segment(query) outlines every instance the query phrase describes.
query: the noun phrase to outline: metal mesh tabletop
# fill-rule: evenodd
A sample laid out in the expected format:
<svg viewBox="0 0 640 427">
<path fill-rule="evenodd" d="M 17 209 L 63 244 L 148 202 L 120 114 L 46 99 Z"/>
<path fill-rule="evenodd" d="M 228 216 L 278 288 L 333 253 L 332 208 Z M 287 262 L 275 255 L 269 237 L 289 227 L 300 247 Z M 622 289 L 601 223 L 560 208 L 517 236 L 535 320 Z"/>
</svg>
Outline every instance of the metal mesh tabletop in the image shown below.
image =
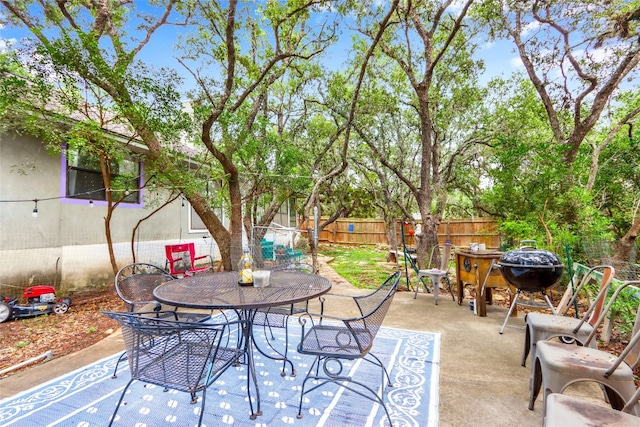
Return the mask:
<svg viewBox="0 0 640 427">
<path fill-rule="evenodd" d="M 270 276 L 268 287 L 242 286 L 238 285 L 238 272 L 223 272 L 208 274 L 204 274 L 168 282 L 156 288 L 153 293 L 155 298 L 162 303 L 183 307 L 202 309 L 255 309 L 300 302 L 319 296 L 331 290 L 331 282 L 323 276 L 291 271 L 273 271 Z"/>
</svg>

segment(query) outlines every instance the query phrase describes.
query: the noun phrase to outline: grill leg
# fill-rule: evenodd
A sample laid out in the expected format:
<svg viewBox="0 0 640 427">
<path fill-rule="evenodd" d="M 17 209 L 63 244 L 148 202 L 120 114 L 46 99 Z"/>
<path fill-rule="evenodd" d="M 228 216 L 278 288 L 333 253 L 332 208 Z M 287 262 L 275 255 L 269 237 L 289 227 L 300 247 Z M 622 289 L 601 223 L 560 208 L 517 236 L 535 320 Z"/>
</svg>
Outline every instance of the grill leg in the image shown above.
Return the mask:
<svg viewBox="0 0 640 427">
<path fill-rule="evenodd" d="M 553 315 L 557 315 L 557 313 L 548 296 L 544 290 L 543 289 L 542 293 L 553 314 Z"/>
<path fill-rule="evenodd" d="M 508 312 L 508 313 L 501 328 L 499 332 L 501 334 L 503 334 L 504 329 L 513 310 L 516 306 L 519 295 L 520 297 L 521 290 L 517 288 L 516 294 Z"/>
</svg>

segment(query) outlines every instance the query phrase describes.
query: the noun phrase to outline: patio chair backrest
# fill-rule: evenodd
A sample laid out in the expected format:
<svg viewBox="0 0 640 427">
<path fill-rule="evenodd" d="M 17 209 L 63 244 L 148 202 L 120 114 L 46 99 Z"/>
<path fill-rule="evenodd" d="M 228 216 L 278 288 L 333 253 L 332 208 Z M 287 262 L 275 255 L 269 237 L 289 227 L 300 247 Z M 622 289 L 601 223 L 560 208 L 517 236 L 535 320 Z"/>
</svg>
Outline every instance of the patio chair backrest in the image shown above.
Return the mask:
<svg viewBox="0 0 640 427">
<path fill-rule="evenodd" d="M 615 267 L 608 265 L 599 265 L 590 268 L 588 272 L 584 274 L 570 299 L 564 305 L 562 300 L 557 309 L 562 316 L 566 316 L 571 308 L 574 308 L 577 301 L 580 296 L 586 288 L 587 284 L 600 281 L 600 285 L 598 292 L 590 306 L 582 317 L 592 326 L 598 324 L 599 321 L 605 319 L 600 317 L 604 307 L 605 300 L 608 296 L 610 287 L 615 276 Z M 600 276 L 593 274 L 591 273 L 599 273 Z"/>
<path fill-rule="evenodd" d="M 622 362 L 624 362 L 633 370 L 640 366 L 640 305 L 636 299 L 636 319 L 635 321 L 631 339 L 623 351 L 622 351 L 613 365 L 607 372 L 609 374 L 613 373 Z M 620 290 L 629 286 L 636 286 L 640 285 L 640 281 L 630 281 L 626 282 L 618 288 L 612 297 L 612 299 L 619 294 Z M 607 311 L 613 301 L 610 301 L 605 310 Z"/>
<path fill-rule="evenodd" d="M 193 268 L 193 264 L 195 256 L 195 243 L 180 243 L 182 244 L 165 245 L 165 252 L 170 274 L 174 275 L 179 274 L 183 274 L 187 271 Z"/>
<path fill-rule="evenodd" d="M 359 309 L 361 316 L 366 316 L 379 307 L 388 297 L 392 297 L 397 288 L 399 280 L 401 276 L 401 272 L 395 272 L 386 279 L 385 282 L 372 292 L 365 295 L 355 296 L 354 299 Z"/>
<path fill-rule="evenodd" d="M 401 272 L 396 272 L 387 278 L 384 283 L 373 292 L 366 295 L 353 297 L 361 313 L 361 317 L 353 319 L 344 320 L 348 327 L 355 331 L 366 331 L 366 334 L 356 334 L 358 343 L 361 353 L 365 354 L 370 348 L 377 333 L 380 328 L 390 306 L 397 288 L 401 276 Z"/>
<path fill-rule="evenodd" d="M 453 244 L 449 243 L 442 243 L 434 246 L 431 252 L 430 259 L 429 268 L 436 268 L 443 271 L 448 271 L 449 267 L 449 263 L 453 249 L 455 248 Z"/>
<path fill-rule="evenodd" d="M 118 295 L 125 303 L 128 311 L 135 311 L 149 304 L 153 304 L 159 310 L 161 305 L 153 298 L 153 290 L 158 286 L 170 280 L 174 279 L 171 275 L 159 267 L 148 263 L 135 263 L 124 266 L 120 269 L 116 275 L 115 280 L 115 288 Z"/>
<path fill-rule="evenodd" d="M 268 269 L 271 271 L 293 271 L 311 274 L 317 274 L 317 268 L 311 264 L 302 262 L 288 262 L 281 264 L 277 264 Z M 286 312 L 288 310 L 290 314 L 298 314 L 307 311 L 309 301 L 303 301 L 301 302 L 295 303 L 289 306 L 283 306 L 279 307 L 280 311 Z M 273 313 L 279 310 L 270 309 L 265 311 Z"/>
<path fill-rule="evenodd" d="M 308 273 L 312 274 L 316 274 L 317 270 L 312 264 L 301 262 L 291 262 L 289 263 L 277 264 L 268 269 L 274 271 L 295 271 Z"/>
<path fill-rule="evenodd" d="M 207 386 L 209 371 L 213 369 L 211 365 L 216 359 L 222 337 L 227 338 L 235 334 L 224 334 L 230 324 L 225 323 L 215 324 L 174 321 L 155 317 L 156 313 L 133 313 L 105 312 L 104 314 L 120 323 L 131 372 L 131 378 L 185 392 L 196 392 Z"/>
<path fill-rule="evenodd" d="M 600 313 L 599 317 L 593 325 L 593 329 L 583 345 L 588 346 L 595 337 L 601 325 L 609 314 L 613 305 L 622 291 L 630 286 L 636 286 L 640 285 L 640 281 L 627 281 L 618 286 L 613 293 L 604 309 Z M 632 368 L 636 366 L 640 363 L 640 338 L 636 346 L 635 344 L 629 343 L 624 351 L 620 355 L 619 360 L 625 360 Z M 637 310 L 636 317 L 636 319 L 633 330 L 633 335 L 640 331 L 640 310 Z M 587 320 L 587 316 L 583 316 L 579 324 L 573 329 L 577 332 Z M 636 305 L 636 309 L 640 308 L 640 305 Z"/>
</svg>

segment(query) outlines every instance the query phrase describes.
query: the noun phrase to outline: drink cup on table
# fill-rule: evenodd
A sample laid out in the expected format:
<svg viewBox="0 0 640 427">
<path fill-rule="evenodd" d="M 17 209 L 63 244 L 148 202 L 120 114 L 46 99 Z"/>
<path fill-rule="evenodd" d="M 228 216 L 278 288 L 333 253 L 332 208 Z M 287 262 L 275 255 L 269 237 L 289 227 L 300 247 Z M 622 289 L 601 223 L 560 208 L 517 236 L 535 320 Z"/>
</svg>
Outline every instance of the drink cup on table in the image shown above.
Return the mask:
<svg viewBox="0 0 640 427">
<path fill-rule="evenodd" d="M 255 287 L 265 287 L 269 285 L 270 271 L 266 270 L 257 270 L 253 272 L 253 283 Z"/>
</svg>

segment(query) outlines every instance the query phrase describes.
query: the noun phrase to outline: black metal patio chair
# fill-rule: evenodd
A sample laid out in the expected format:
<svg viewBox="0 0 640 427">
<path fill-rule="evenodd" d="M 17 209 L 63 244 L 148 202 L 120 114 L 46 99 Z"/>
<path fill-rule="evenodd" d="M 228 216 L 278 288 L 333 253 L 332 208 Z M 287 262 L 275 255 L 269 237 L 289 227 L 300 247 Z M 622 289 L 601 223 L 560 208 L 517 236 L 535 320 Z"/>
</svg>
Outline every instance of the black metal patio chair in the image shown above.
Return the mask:
<svg viewBox="0 0 640 427">
<path fill-rule="evenodd" d="M 166 282 L 174 279 L 174 277 L 161 268 L 155 265 L 147 263 L 132 263 L 121 268 L 115 276 L 115 288 L 118 295 L 123 301 L 128 312 L 146 311 L 154 313 L 154 317 L 159 317 L 163 306 L 153 298 L 153 290 L 158 286 Z M 203 313 L 178 311 L 177 307 L 171 307 L 172 311 L 166 310 L 162 316 L 170 320 L 191 321 L 205 321 L 211 318 L 211 313 Z M 118 360 L 114 369 L 113 378 L 117 378 L 117 372 L 120 362 L 127 359 L 124 351 Z"/>
<path fill-rule="evenodd" d="M 202 392 L 202 400 L 199 417 L 198 426 L 202 425 L 207 389 L 226 369 L 242 359 L 244 352 L 237 335 L 230 330 L 236 328 L 242 329 L 247 321 L 239 320 L 222 323 L 185 322 L 165 319 L 175 312 L 143 312 L 139 313 L 121 312 L 105 312 L 104 314 L 118 321 L 122 328 L 124 341 L 131 374 L 131 378 L 123 390 L 108 426 L 113 424 L 122 405 L 123 399 L 132 383 L 136 380 L 191 394 L 191 404 L 197 403 L 198 399 L 197 393 Z M 249 388 L 249 376 L 247 376 L 247 395 L 251 398 Z"/>
<path fill-rule="evenodd" d="M 305 395 L 328 383 L 332 383 L 351 391 L 382 406 L 391 425 L 391 418 L 383 398 L 385 384 L 392 386 L 387 370 L 381 360 L 370 352 L 373 342 L 390 306 L 401 276 L 401 272 L 396 272 L 374 291 L 368 294 L 359 296 L 342 296 L 353 300 L 359 311 L 360 317 L 344 318 L 322 314 L 305 313 L 299 317 L 302 328 L 302 337 L 297 349 L 299 353 L 317 356 L 303 381 L 297 418 L 302 418 L 302 403 Z M 381 390 L 379 394 L 369 385 L 343 373 L 343 360 L 355 360 L 361 359 L 381 368 Z M 313 382 L 310 388 L 306 389 L 309 379 Z"/>
<path fill-rule="evenodd" d="M 155 288 L 161 284 L 174 279 L 168 272 L 155 265 L 147 263 L 132 263 L 121 268 L 115 276 L 115 288 L 118 295 L 123 301 L 128 311 L 132 312 L 144 309 L 147 311 L 161 311 L 161 304 L 154 299 L 152 293 Z"/>
</svg>

